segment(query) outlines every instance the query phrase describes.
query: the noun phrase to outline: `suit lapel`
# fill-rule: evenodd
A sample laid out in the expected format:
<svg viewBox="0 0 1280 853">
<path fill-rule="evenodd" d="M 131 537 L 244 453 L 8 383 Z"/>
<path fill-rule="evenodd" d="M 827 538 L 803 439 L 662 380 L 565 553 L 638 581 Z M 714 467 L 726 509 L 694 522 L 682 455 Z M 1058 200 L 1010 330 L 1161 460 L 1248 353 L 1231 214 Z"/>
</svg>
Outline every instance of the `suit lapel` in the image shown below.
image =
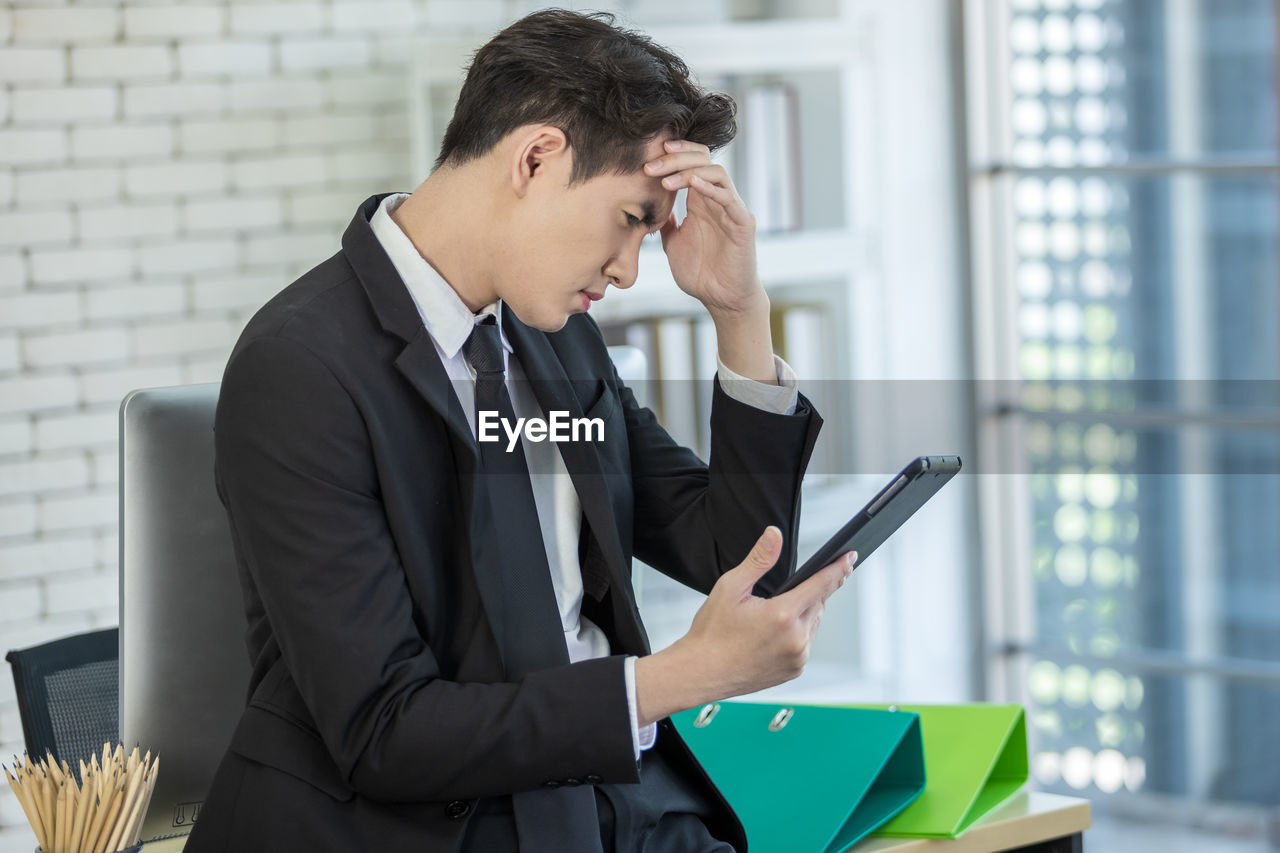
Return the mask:
<svg viewBox="0 0 1280 853">
<path fill-rule="evenodd" d="M 468 422 L 430 336 L 404 283 L 370 227 L 369 221 L 386 194 L 371 197 L 359 208 L 343 236 L 343 250 L 361 282 L 383 329 L 406 343 L 395 361 L 395 367 L 438 416 L 448 425 L 451 453 L 457 470 L 465 524 L 469 534 L 473 571 L 487 620 L 499 650 L 503 649 L 504 627 L 494 615 L 501 613 L 502 600 L 500 555 L 493 534 L 496 525 L 487 498 L 476 489 L 478 453 Z"/>
</svg>

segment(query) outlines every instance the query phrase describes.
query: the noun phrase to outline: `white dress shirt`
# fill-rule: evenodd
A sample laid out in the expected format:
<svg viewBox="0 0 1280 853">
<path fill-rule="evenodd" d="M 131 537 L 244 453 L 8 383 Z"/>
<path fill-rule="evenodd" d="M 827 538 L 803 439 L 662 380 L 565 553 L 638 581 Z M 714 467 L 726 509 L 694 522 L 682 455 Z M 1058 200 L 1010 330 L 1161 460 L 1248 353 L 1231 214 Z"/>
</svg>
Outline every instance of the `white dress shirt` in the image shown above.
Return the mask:
<svg viewBox="0 0 1280 853">
<path fill-rule="evenodd" d="M 578 556 L 582 515 L 578 497 L 559 450 L 553 442 L 522 442 L 529 468 L 533 493 L 570 662 L 609 656 L 610 643 L 601 629 L 580 613 L 584 593 Z M 444 278 L 423 258 L 390 215 L 409 195 L 401 192 L 385 198 L 371 220 L 371 228 L 406 285 L 441 360 L 472 431 L 475 436 L 474 373 L 461 350 L 478 319 L 493 313 L 501 331 L 501 300 L 486 306 L 474 315 Z M 737 374 L 719 362 L 717 371 L 726 394 L 761 409 L 790 415 L 795 410 L 797 395 L 794 372 L 782 359 L 774 355 L 779 386 L 757 382 Z M 545 416 L 504 333 L 500 334 L 507 371 L 506 379 L 516 417 L 526 418 Z M 638 726 L 634 669 L 636 657 L 628 657 L 624 670 L 635 754 L 652 746 L 656 739 L 656 725 Z"/>
</svg>

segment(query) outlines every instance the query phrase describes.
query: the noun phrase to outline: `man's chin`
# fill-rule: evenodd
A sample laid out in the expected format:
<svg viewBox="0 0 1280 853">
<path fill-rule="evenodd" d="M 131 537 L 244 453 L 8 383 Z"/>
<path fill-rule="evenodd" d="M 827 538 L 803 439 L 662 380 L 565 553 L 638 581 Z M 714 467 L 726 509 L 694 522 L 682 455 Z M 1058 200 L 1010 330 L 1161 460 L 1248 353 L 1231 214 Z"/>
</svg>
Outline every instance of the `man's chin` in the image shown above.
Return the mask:
<svg viewBox="0 0 1280 853">
<path fill-rule="evenodd" d="M 551 317 L 541 317 L 525 324 L 545 333 L 552 333 L 561 330 L 567 323 L 570 315 L 565 314 Z"/>
</svg>

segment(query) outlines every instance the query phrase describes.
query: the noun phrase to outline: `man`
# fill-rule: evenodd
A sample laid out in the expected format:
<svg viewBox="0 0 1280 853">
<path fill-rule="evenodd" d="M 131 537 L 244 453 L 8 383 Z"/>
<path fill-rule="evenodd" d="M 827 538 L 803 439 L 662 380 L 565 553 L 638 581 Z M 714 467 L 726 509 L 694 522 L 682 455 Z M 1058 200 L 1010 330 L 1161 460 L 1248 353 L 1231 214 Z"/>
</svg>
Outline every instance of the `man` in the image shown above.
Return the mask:
<svg viewBox="0 0 1280 853">
<path fill-rule="evenodd" d="M 791 370 L 771 352 L 767 299 L 755 270 L 753 219 L 710 150 L 733 137 L 733 102 L 694 87 L 680 59 L 604 17 L 547 10 L 516 22 L 476 53 L 434 172 L 413 193 L 376 196 L 363 203 L 343 237 L 342 250 L 278 294 L 249 323 L 228 362 L 216 420 L 217 482 L 230 519 L 246 606 L 252 673 L 248 703 L 187 850 L 570 851 L 722 851 L 746 847 L 740 825 L 666 719 L 673 712 L 779 683 L 800 674 L 826 599 L 851 571 L 845 559 L 787 595 L 762 599 L 792 568 L 800 483 L 821 419 L 795 390 Z M 657 231 L 679 285 L 705 305 L 716 325 L 720 364 L 714 391 L 710 466 L 674 443 L 619 379 L 587 308 L 608 289 L 634 284 L 641 239 Z M 629 582 L 632 554 L 709 595 L 686 637 L 651 654 Z M 547 418 L 556 412 L 599 422 L 596 434 L 569 442 L 482 440 L 484 419 Z M 678 190 L 689 190 L 687 219 L 677 225 L 671 210 Z"/>
</svg>

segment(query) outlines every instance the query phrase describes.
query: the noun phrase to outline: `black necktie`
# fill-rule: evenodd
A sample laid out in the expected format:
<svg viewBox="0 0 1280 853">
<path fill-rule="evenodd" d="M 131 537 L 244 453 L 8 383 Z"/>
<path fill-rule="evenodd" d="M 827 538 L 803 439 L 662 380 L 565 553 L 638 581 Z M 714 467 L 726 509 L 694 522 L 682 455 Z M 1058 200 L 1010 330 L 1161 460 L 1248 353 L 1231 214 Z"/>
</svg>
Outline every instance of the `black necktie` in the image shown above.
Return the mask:
<svg viewBox="0 0 1280 853">
<path fill-rule="evenodd" d="M 502 584 L 503 655 L 508 678 L 518 679 L 533 671 L 569 662 L 522 441 L 508 451 L 505 430 L 500 430 L 501 441 L 478 442 L 480 459 L 478 488 L 488 494 L 493 518 L 504 526 L 492 533 L 502 545 Z M 592 787 L 562 787 L 513 795 L 513 807 L 521 853 L 599 852 L 598 820 Z M 516 417 L 506 385 L 500 331 L 492 315 L 476 324 L 463 348 L 465 356 L 476 372 L 475 391 L 477 427 L 482 412 L 495 412 L 514 427 Z"/>
</svg>

